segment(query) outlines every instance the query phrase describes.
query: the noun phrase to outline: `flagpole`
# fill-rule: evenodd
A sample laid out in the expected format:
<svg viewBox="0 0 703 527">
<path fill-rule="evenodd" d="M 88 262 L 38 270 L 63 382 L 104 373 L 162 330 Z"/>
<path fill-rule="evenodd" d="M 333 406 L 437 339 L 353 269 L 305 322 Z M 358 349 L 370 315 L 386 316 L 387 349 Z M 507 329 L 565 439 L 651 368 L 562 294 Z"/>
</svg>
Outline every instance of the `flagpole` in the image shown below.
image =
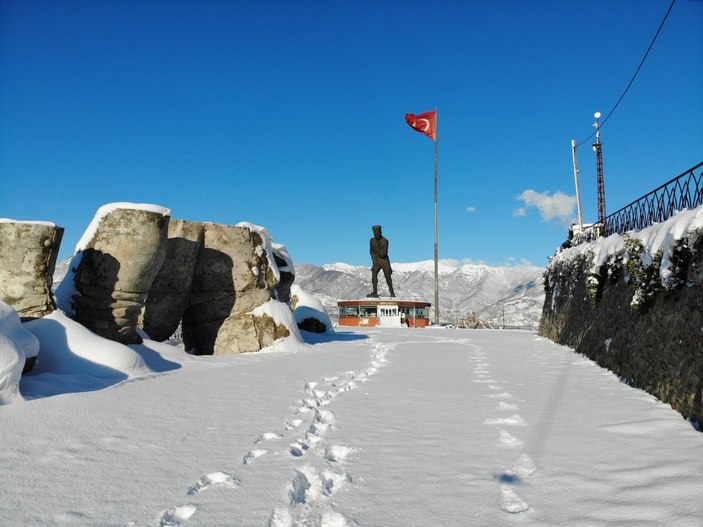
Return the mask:
<svg viewBox="0 0 703 527">
<path fill-rule="evenodd" d="M 437 133 L 435 133 L 434 179 L 434 274 L 435 288 L 434 292 L 435 312 L 435 324 L 439 326 L 439 278 L 438 255 L 438 140 Z M 435 130 L 437 130 L 438 116 L 438 108 L 435 106 Z"/>
</svg>

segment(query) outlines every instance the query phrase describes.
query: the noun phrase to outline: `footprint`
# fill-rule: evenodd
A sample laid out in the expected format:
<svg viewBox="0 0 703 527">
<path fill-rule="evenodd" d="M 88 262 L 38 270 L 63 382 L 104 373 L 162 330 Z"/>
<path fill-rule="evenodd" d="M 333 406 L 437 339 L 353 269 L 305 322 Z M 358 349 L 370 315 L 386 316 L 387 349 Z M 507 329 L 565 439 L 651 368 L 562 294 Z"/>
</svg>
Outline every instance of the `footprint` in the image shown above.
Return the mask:
<svg viewBox="0 0 703 527">
<path fill-rule="evenodd" d="M 499 436 L 499 440 L 500 444 L 509 447 L 517 447 L 522 445 L 522 441 L 515 437 L 505 430 L 500 430 Z"/>
<path fill-rule="evenodd" d="M 235 488 L 239 486 L 240 480 L 238 476 L 222 472 L 213 472 L 203 476 L 194 484 L 188 489 L 187 494 L 192 495 L 208 489 L 211 487 L 222 487 Z"/>
<path fill-rule="evenodd" d="M 297 457 L 301 457 L 306 454 L 309 449 L 310 449 L 310 445 L 300 440 L 290 445 L 290 449 L 289 451 L 292 456 Z"/>
<path fill-rule="evenodd" d="M 303 423 L 303 419 L 291 419 L 290 421 L 286 422 L 285 427 L 286 430 L 290 430 L 298 427 Z"/>
<path fill-rule="evenodd" d="M 506 392 L 501 392 L 503 393 L 496 394 L 492 394 L 484 395 L 484 397 L 500 399 L 512 399 L 513 397 L 510 393 Z"/>
<path fill-rule="evenodd" d="M 322 491 L 327 496 L 331 496 L 341 487 L 343 483 L 347 481 L 350 477 L 345 473 L 339 473 L 329 470 L 323 470 L 320 474 L 320 480 L 322 484 Z"/>
<path fill-rule="evenodd" d="M 336 512 L 332 511 L 326 511 L 321 514 L 320 521 L 320 527 L 347 527 L 350 525 L 344 516 Z"/>
<path fill-rule="evenodd" d="M 517 414 L 512 415 L 514 416 L 504 418 L 500 418 L 486 419 L 485 424 L 495 424 L 520 425 L 524 424 L 524 420 Z"/>
<path fill-rule="evenodd" d="M 244 456 L 243 460 L 243 464 L 248 464 L 252 462 L 259 457 L 266 454 L 270 453 L 270 451 L 265 449 L 252 449 Z"/>
<path fill-rule="evenodd" d="M 289 485 L 288 490 L 291 505 L 309 504 L 317 500 L 322 492 L 323 484 L 320 478 L 313 467 L 308 464 L 296 470 L 296 475 Z"/>
<path fill-rule="evenodd" d="M 516 494 L 510 485 L 505 484 L 501 486 L 501 506 L 504 511 L 511 513 L 520 513 L 527 510 L 531 507 Z"/>
<path fill-rule="evenodd" d="M 517 475 L 524 478 L 531 476 L 535 472 L 537 468 L 528 454 L 523 453 L 519 458 L 515 465 L 513 469 Z"/>
<path fill-rule="evenodd" d="M 164 510 L 159 517 L 159 527 L 177 527 L 181 525 L 181 522 L 188 520 L 196 511 L 197 507 L 191 504 L 184 505 Z"/>
<path fill-rule="evenodd" d="M 325 469 L 318 473 L 314 467 L 310 465 L 306 465 L 296 470 L 296 475 L 289 485 L 288 490 L 291 505 L 311 504 L 325 497 L 332 496 L 349 478 L 348 474 L 336 472 L 329 469 Z"/>
<path fill-rule="evenodd" d="M 256 438 L 255 443 L 256 444 L 266 441 L 276 440 L 284 438 L 283 437 L 283 435 L 276 433 L 272 432 L 269 432 L 262 434 Z"/>
<path fill-rule="evenodd" d="M 310 425 L 306 434 L 306 439 L 308 443 L 315 444 L 325 437 L 330 427 L 329 424 L 317 421 L 313 421 Z"/>
<path fill-rule="evenodd" d="M 301 401 L 301 407 L 304 408 L 308 408 L 309 412 L 315 409 L 320 405 L 319 401 L 314 398 L 307 398 Z"/>
<path fill-rule="evenodd" d="M 335 422 L 335 417 L 333 411 L 321 409 L 316 412 L 315 420 L 321 423 L 329 424 L 329 426 L 333 426 Z"/>
<path fill-rule="evenodd" d="M 293 518 L 290 511 L 286 508 L 282 507 L 276 507 L 272 512 L 271 516 L 269 520 L 268 527 L 292 527 L 293 523 Z"/>
<path fill-rule="evenodd" d="M 350 447 L 341 445 L 333 445 L 326 448 L 324 453 L 324 457 L 328 462 L 336 463 L 343 462 L 348 456 L 354 452 L 354 449 Z"/>
<path fill-rule="evenodd" d="M 333 397 L 332 392 L 324 390 L 314 390 L 312 393 L 315 399 L 320 400 L 328 399 Z"/>
<path fill-rule="evenodd" d="M 309 413 L 313 411 L 313 409 L 303 404 L 303 405 L 298 407 L 295 412 L 296 415 L 304 414 Z"/>
<path fill-rule="evenodd" d="M 342 385 L 338 388 L 338 393 L 349 391 L 356 389 L 358 385 L 357 384 L 354 380 L 351 380 L 346 383 Z"/>
</svg>

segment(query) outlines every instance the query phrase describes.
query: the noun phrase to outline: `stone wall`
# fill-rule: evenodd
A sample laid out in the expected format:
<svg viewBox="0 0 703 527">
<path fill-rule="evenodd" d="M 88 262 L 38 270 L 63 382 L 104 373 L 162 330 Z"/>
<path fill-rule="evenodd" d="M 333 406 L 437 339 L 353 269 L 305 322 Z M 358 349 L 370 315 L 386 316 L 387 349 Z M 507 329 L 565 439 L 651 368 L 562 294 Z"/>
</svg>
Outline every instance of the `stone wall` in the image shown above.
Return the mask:
<svg viewBox="0 0 703 527">
<path fill-rule="evenodd" d="M 667 253 L 658 252 L 650 256 L 643 253 L 641 243 L 626 238 L 621 249 L 605 263 L 598 264 L 592 253 L 576 252 L 569 258 L 555 258 L 545 272 L 545 300 L 539 333 L 556 342 L 569 346 L 622 377 L 627 383 L 645 390 L 670 405 L 685 417 L 703 423 L 701 396 L 703 385 L 703 234 L 699 231 L 680 241 Z M 668 259 L 666 267 L 661 265 L 663 259 Z"/>
</svg>

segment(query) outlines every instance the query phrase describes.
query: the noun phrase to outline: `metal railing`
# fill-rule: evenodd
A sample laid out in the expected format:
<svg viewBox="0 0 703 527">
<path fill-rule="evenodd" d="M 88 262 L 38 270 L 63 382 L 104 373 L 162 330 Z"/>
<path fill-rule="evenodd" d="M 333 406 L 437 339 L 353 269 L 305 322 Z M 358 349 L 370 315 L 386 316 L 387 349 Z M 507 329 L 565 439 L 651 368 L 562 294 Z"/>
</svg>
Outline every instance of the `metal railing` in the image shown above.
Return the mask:
<svg viewBox="0 0 703 527">
<path fill-rule="evenodd" d="M 694 208 L 703 204 L 703 161 L 654 190 L 606 217 L 604 226 L 600 224 L 594 224 L 575 236 L 572 242 L 576 244 L 592 240 L 600 235 L 608 236 L 615 233 L 623 234 L 631 230 L 640 230 L 659 222 L 663 222 L 681 210 Z"/>
<path fill-rule="evenodd" d="M 607 236 L 616 233 L 623 234 L 630 230 L 639 230 L 650 226 L 656 222 L 662 222 L 674 215 L 677 211 L 694 208 L 703 204 L 703 169 L 696 175 L 696 171 L 703 167 L 703 161 L 644 196 L 606 217 L 604 234 Z"/>
</svg>

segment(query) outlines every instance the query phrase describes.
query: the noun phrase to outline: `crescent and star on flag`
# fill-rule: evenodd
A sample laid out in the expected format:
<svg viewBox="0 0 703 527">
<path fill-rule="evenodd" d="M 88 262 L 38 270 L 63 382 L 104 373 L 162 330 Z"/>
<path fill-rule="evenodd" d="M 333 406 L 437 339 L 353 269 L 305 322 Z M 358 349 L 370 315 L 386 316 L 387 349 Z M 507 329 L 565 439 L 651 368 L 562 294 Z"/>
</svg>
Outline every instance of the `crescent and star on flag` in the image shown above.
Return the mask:
<svg viewBox="0 0 703 527">
<path fill-rule="evenodd" d="M 437 121 L 436 116 L 437 113 L 436 110 L 428 112 L 416 115 L 409 113 L 405 115 L 405 119 L 409 126 L 410 126 L 415 130 L 427 136 L 435 142 L 437 139 L 436 129 Z"/>
</svg>

